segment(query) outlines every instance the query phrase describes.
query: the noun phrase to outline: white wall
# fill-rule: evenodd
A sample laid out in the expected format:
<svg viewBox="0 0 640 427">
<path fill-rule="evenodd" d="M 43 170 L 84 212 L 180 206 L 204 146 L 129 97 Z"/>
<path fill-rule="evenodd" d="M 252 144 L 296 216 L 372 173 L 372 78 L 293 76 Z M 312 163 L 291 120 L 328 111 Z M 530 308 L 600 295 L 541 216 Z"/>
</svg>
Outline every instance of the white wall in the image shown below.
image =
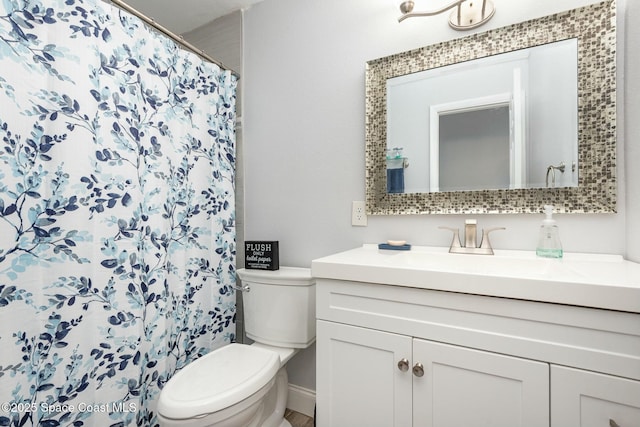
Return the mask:
<svg viewBox="0 0 640 427">
<path fill-rule="evenodd" d="M 265 0 L 244 13 L 244 111 L 246 239 L 280 240 L 280 265 L 309 266 L 312 259 L 361 245 L 395 239 L 404 239 L 415 245 L 449 245 L 450 235 L 436 228 L 441 225 L 461 226 L 466 216 L 455 215 L 399 216 L 369 216 L 369 227 L 352 227 L 350 223 L 351 200 L 364 200 L 365 158 L 364 147 L 365 61 L 468 34 L 449 29 L 446 15 L 397 22 L 399 0 Z M 598 252 L 624 254 L 640 262 L 640 245 L 628 232 L 633 231 L 637 240 L 640 221 L 626 211 L 626 194 L 633 205 L 635 217 L 640 206 L 639 171 L 633 171 L 634 180 L 624 185 L 624 150 L 634 153 L 634 165 L 628 164 L 629 169 L 637 169 L 640 141 L 637 120 L 626 120 L 630 127 L 619 130 L 618 214 L 557 215 L 565 250 L 571 252 Z M 541 215 L 477 215 L 479 227 L 506 226 L 507 230 L 493 235 L 493 245 L 498 248 L 534 250 Z M 494 0 L 497 10 L 495 17 L 478 32 L 589 4 L 594 0 Z M 628 97 L 623 92 L 624 81 L 619 81 L 619 116 L 628 111 L 638 112 L 639 53 L 625 47 L 629 59 L 624 69 L 628 80 L 636 81 L 627 85 Z M 289 371 L 291 383 L 315 389 L 314 352 L 305 351 L 292 360 Z M 631 36 L 638 40 L 638 1 L 632 0 L 627 25 Z M 619 52 L 623 52 L 625 34 L 618 34 Z M 618 0 L 620 9 L 627 2 Z M 629 146 L 624 146 L 625 135 Z"/>
</svg>

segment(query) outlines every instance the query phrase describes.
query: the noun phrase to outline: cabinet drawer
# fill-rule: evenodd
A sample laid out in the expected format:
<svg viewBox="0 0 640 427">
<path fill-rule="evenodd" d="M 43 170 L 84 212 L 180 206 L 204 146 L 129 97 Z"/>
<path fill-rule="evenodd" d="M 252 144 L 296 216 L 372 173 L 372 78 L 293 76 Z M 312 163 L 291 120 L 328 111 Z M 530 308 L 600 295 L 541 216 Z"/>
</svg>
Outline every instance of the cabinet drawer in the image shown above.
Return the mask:
<svg viewBox="0 0 640 427">
<path fill-rule="evenodd" d="M 536 302 L 393 286 L 325 279 L 318 279 L 316 289 L 317 318 L 326 320 L 421 338 L 589 370 L 640 380 L 640 314 Z"/>
<path fill-rule="evenodd" d="M 636 381 L 592 372 L 551 365 L 551 427 L 558 427 L 574 426 L 579 427 L 640 427 L 640 381 Z"/>
</svg>

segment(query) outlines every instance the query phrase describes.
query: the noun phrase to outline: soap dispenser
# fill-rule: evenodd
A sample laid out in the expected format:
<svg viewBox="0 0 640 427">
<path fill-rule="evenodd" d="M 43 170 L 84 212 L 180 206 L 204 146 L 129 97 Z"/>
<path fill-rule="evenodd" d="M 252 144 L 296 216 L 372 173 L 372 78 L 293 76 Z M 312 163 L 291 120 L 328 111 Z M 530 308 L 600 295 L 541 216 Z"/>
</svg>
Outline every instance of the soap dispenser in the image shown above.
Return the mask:
<svg viewBox="0 0 640 427">
<path fill-rule="evenodd" d="M 545 205 L 544 210 L 546 217 L 541 224 L 539 239 L 535 255 L 546 258 L 563 258 L 563 253 L 559 233 L 559 229 L 555 221 L 552 217 L 553 209 L 553 205 Z"/>
</svg>

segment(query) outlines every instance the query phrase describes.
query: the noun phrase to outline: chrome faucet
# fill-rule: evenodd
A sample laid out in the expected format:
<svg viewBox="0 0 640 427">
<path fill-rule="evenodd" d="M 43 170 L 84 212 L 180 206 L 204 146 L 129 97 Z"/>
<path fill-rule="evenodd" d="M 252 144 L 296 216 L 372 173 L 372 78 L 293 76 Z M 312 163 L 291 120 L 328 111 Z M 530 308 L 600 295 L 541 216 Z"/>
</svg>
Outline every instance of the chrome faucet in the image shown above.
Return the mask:
<svg viewBox="0 0 640 427">
<path fill-rule="evenodd" d="M 441 226 L 440 229 L 446 229 L 453 232 L 453 239 L 449 251 L 451 253 L 474 254 L 492 255 L 494 253 L 489 240 L 489 233 L 496 230 L 504 230 L 506 227 L 496 227 L 483 230 L 480 246 L 477 246 L 477 221 L 474 219 L 467 219 L 465 222 L 465 227 L 464 246 L 461 245 L 458 228 L 454 228 Z"/>
<path fill-rule="evenodd" d="M 477 221 L 472 219 L 467 219 L 469 220 L 465 220 L 465 248 L 476 248 L 477 228 Z"/>
</svg>

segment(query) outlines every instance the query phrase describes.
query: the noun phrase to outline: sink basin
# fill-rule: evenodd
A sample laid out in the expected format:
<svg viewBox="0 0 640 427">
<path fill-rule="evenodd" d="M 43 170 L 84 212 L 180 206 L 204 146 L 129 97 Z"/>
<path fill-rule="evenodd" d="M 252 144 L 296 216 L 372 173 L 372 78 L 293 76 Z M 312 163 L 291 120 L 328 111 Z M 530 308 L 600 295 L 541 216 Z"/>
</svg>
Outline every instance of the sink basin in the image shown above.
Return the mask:
<svg viewBox="0 0 640 427">
<path fill-rule="evenodd" d="M 573 262 L 565 260 L 548 259 L 535 257 L 533 253 L 510 251 L 499 251 L 494 255 L 450 254 L 446 252 L 430 250 L 427 248 L 422 250 L 408 251 L 396 255 L 387 259 L 386 263 L 392 267 L 421 269 L 434 271 L 449 272 L 461 274 L 483 275 L 509 277 L 522 277 L 546 279 L 580 280 L 584 275 Z"/>
<path fill-rule="evenodd" d="M 536 257 L 534 251 L 495 250 L 495 255 L 450 254 L 448 248 L 415 246 L 409 251 L 378 250 L 377 245 L 364 245 L 358 248 L 312 261 L 312 275 L 317 278 L 337 279 L 448 291 L 603 308 L 640 313 L 640 264 L 627 261 L 618 255 L 566 253 L 563 259 L 548 259 Z"/>
</svg>

